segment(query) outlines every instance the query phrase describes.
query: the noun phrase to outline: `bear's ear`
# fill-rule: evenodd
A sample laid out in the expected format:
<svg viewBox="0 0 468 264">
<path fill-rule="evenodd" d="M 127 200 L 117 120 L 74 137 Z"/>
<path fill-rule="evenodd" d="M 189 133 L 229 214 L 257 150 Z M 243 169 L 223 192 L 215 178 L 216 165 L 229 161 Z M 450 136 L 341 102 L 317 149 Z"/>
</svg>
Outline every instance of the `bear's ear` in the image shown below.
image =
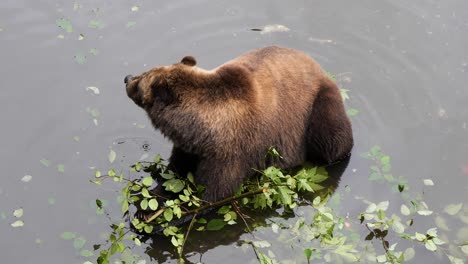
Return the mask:
<svg viewBox="0 0 468 264">
<path fill-rule="evenodd" d="M 181 61 L 182 64 L 189 66 L 194 66 L 196 65 L 196 61 L 194 57 L 190 56 L 185 56 Z"/>
</svg>

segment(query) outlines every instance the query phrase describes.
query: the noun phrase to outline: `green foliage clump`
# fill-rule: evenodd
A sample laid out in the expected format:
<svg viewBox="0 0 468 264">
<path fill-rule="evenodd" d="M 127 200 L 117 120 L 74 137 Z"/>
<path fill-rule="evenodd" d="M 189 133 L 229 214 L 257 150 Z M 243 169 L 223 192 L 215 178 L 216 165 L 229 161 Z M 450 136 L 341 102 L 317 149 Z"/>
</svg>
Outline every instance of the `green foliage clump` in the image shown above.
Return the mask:
<svg viewBox="0 0 468 264">
<path fill-rule="evenodd" d="M 128 215 L 133 208 L 144 212 L 143 217 L 134 217 L 130 220 L 132 226 L 138 234 L 152 234 L 157 230 L 169 239 L 182 260 L 184 245 L 191 231 L 213 231 L 220 230 L 227 225 L 234 225 L 238 223 L 238 219 L 244 217 L 239 208 L 267 209 L 282 206 L 288 210 L 297 207 L 297 199 L 300 192 L 314 192 L 324 189 L 320 183 L 328 179 L 328 174 L 324 168 L 316 167 L 305 167 L 294 173 L 289 174 L 275 167 L 269 167 L 261 171 L 254 177 L 247 179 L 234 195 L 214 203 L 207 202 L 199 197 L 203 197 L 204 187 L 196 184 L 193 176 L 190 172 L 185 178 L 169 170 L 164 160 L 157 156 L 153 162 L 139 162 L 131 166 L 133 171 L 139 173 L 145 173 L 136 179 L 125 179 L 122 174 L 118 175 L 112 168 L 104 177 L 100 171 L 96 171 L 95 175 L 97 179 L 92 183 L 101 184 L 103 178 L 110 178 L 117 182 L 126 182 L 125 186 L 122 190 L 121 208 L 123 215 Z M 109 238 L 110 245 L 109 249 L 101 250 L 98 263 L 109 263 L 111 256 L 118 252 L 123 253 L 126 247 L 122 240 L 127 239 L 132 240 L 136 246 L 142 245 L 138 236 L 126 230 L 123 222 L 118 225 L 113 225 L 113 231 Z M 209 219 L 203 217 L 206 211 L 216 209 L 216 217 Z M 154 188 L 157 182 L 163 187 Z M 183 222 L 189 222 L 188 226 L 179 224 Z M 166 192 L 155 191 L 158 188 Z M 96 205 L 100 206 L 98 200 Z"/>
</svg>

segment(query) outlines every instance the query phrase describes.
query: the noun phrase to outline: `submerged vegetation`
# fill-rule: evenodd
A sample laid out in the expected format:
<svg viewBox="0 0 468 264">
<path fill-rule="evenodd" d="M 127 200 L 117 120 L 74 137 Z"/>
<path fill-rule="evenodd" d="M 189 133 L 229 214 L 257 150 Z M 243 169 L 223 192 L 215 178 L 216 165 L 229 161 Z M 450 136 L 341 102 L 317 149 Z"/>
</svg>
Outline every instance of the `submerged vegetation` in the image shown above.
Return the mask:
<svg viewBox="0 0 468 264">
<path fill-rule="evenodd" d="M 100 249 L 97 263 L 110 263 L 113 258 L 118 259 L 134 246 L 141 246 L 148 238 L 167 237 L 179 262 L 184 262 L 186 255 L 184 247 L 194 232 L 210 232 L 223 230 L 232 225 L 242 225 L 252 236 L 251 240 L 239 240 L 238 244 L 244 251 L 249 247 L 254 251 L 259 263 L 308 262 L 315 261 L 331 263 L 367 262 L 374 263 L 403 263 L 417 257 L 415 247 L 421 247 L 445 256 L 452 263 L 462 263 L 468 252 L 467 230 L 450 230 L 447 221 L 467 221 L 468 209 L 461 204 L 447 206 L 444 214 L 435 214 L 419 194 L 411 193 L 407 182 L 401 177 L 394 177 L 391 172 L 391 159 L 376 146 L 362 156 L 371 161 L 369 180 L 388 185 L 390 192 L 401 196 L 402 203 L 391 205 L 389 201 L 370 201 L 347 188 L 345 193 L 333 193 L 338 179 L 329 176 L 325 168 L 308 166 L 288 172 L 272 167 L 259 171 L 257 176 L 246 180 L 234 195 L 216 203 L 202 201 L 203 187 L 195 183 L 192 175 L 181 177 L 168 170 L 164 160 L 157 156 L 153 162 L 138 162 L 132 166 L 133 176 L 129 179 L 111 169 L 105 175 L 97 170 L 94 183 L 101 184 L 107 180 L 123 183 L 121 209 L 125 218 L 112 225 L 112 230 L 106 242 L 98 247 Z M 342 215 L 341 201 L 351 198 L 362 202 L 364 210 L 356 215 Z M 258 214 L 258 209 L 272 215 L 279 213 L 281 217 L 268 217 L 263 224 L 253 220 Z M 291 247 L 297 256 L 280 256 L 273 252 L 282 246 Z M 170 195 L 166 197 L 154 192 L 155 178 Z M 136 209 L 145 211 L 144 218 L 133 217 Z M 277 239 L 260 239 L 264 233 Z M 96 199 L 97 208 L 102 208 L 102 201 Z M 432 180 L 426 179 L 423 184 L 433 184 Z M 288 216 L 295 216 L 291 222 Z M 455 235 L 458 239 L 448 239 Z"/>
</svg>

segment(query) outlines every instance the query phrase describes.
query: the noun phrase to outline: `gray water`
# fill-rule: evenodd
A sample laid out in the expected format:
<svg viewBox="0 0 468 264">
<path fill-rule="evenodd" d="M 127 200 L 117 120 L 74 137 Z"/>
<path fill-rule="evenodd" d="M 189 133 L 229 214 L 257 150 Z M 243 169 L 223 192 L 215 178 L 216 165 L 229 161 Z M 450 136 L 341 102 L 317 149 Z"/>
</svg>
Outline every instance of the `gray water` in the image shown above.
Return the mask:
<svg viewBox="0 0 468 264">
<path fill-rule="evenodd" d="M 360 111 L 352 118 L 355 140 L 353 155 L 336 191 L 336 195 L 344 195 L 348 189 L 373 202 L 389 200 L 398 209 L 402 199 L 384 185 L 369 181 L 369 161 L 359 155 L 377 144 L 392 158 L 392 174 L 406 178 L 412 191 L 421 194 L 433 213 L 448 219 L 450 230 L 445 238 L 459 245 L 467 240 L 467 223 L 444 213 L 445 205 L 468 202 L 468 73 L 468 2 L 460 0 L 434 1 L 371 1 L 145 1 L 75 1 L 2 0 L 0 4 L 0 81 L 2 92 L 0 99 L 0 158 L 3 176 L 0 185 L 0 263 L 84 263 L 87 259 L 94 263 L 99 251 L 91 258 L 82 257 L 71 241 L 60 238 L 63 231 L 73 232 L 86 239 L 85 250 L 104 242 L 110 225 L 121 220 L 120 209 L 115 199 L 120 189 L 119 185 L 106 184 L 99 186 L 91 184 L 95 168 L 103 169 L 115 167 L 126 173 L 130 164 L 147 155 L 151 157 L 158 153 L 167 158 L 172 145 L 152 128 L 145 114 L 125 94 L 123 79 L 125 75 L 139 73 L 155 66 L 176 63 L 187 54 L 195 56 L 200 67 L 210 69 L 249 50 L 273 44 L 299 49 L 311 55 L 327 70 L 337 75 L 339 86 L 350 91 L 346 106 Z M 191 261 L 209 263 L 256 263 L 255 253 L 238 246 L 238 239 L 253 239 L 246 233 L 226 238 L 222 232 L 198 237 L 206 248 L 197 248 L 198 241 L 193 241 L 187 256 Z M 166 242 L 148 243 L 139 248 L 132 251 L 148 262 L 175 262 Z M 275 246 L 275 234 L 258 228 L 258 235 L 270 241 L 277 259 L 291 259 L 305 264 L 305 257 L 287 247 Z M 426 251 L 423 245 L 413 245 L 417 253 L 413 263 L 449 263 L 446 254 Z M 359 199 L 347 199 L 342 203 L 340 214 L 355 217 L 367 207 Z M 107 215 L 97 215 L 94 202 L 98 198 L 108 200 Z M 251 31 L 269 25 L 282 25 L 290 30 L 283 32 Z M 71 34 L 58 27 L 55 21 L 62 18 L 69 20 L 73 27 Z M 423 218 L 416 229 L 422 231 L 434 226 L 433 218 Z M 118 157 L 111 165 L 107 157 L 111 149 Z M 24 215 L 16 219 L 12 211 L 23 207 Z M 15 228 L 10 225 L 19 218 L 25 226 Z M 99 21 L 100 28 L 88 27 L 91 20 Z M 425 186 L 422 179 L 432 179 L 435 186 Z M 468 216 L 466 203 L 459 214 Z M 33 176 L 29 182 L 20 181 L 26 175 Z M 86 87 L 97 87 L 100 93 L 96 94 Z M 51 161 L 49 166 L 40 163 L 44 159 Z M 362 236 L 366 236 L 366 229 L 361 227 Z M 132 12 L 132 6 L 140 7 Z"/>
</svg>

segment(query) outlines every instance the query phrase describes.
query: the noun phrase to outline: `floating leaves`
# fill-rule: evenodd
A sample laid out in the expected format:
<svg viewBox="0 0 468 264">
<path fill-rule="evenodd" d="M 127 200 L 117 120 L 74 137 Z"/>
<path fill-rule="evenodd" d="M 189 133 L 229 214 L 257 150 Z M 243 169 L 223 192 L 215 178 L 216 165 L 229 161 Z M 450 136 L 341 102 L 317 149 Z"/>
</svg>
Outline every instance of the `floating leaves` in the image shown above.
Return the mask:
<svg viewBox="0 0 468 264">
<path fill-rule="evenodd" d="M 15 228 L 17 227 L 21 227 L 24 226 L 24 222 L 22 220 L 18 220 L 14 222 L 10 225 Z"/>
<path fill-rule="evenodd" d="M 93 122 L 97 127 L 98 123 L 98 118 L 100 115 L 100 113 L 98 109 L 96 108 L 91 107 L 87 107 L 86 110 L 91 116 L 93 118 Z"/>
<path fill-rule="evenodd" d="M 61 235 L 61 238 L 65 240 L 70 240 L 75 238 L 76 236 L 76 234 L 72 232 L 66 231 L 67 232 L 63 232 Z"/>
<path fill-rule="evenodd" d="M 402 215 L 407 216 L 411 214 L 409 213 L 411 213 L 409 208 L 404 204 L 402 204 L 400 210 L 400 211 Z"/>
<path fill-rule="evenodd" d="M 346 111 L 347 115 L 351 117 L 358 115 L 360 111 L 354 108 L 348 108 Z"/>
<path fill-rule="evenodd" d="M 89 20 L 88 27 L 96 29 L 102 29 L 104 26 L 102 22 L 103 21 L 97 20 L 91 20 L 90 22 Z"/>
<path fill-rule="evenodd" d="M 14 210 L 13 215 L 14 217 L 19 218 L 23 216 L 23 212 L 24 212 L 22 208 L 17 208 L 19 209 Z M 24 222 L 21 220 L 17 220 L 10 225 L 15 228 L 17 227 L 21 227 L 24 226 Z"/>
<path fill-rule="evenodd" d="M 17 218 L 18 218 L 22 217 L 23 213 L 23 209 L 21 208 L 14 210 L 13 215 Z"/>
<path fill-rule="evenodd" d="M 136 24 L 136 22 L 134 21 L 129 21 L 128 23 L 127 21 L 126 28 L 130 29 L 134 27 Z"/>
<path fill-rule="evenodd" d="M 56 201 L 55 198 L 51 197 L 49 197 L 48 200 L 48 204 L 50 205 L 54 205 Z"/>
<path fill-rule="evenodd" d="M 113 163 L 115 161 L 116 157 L 116 153 L 115 151 L 111 149 L 108 155 L 108 159 L 110 163 Z"/>
<path fill-rule="evenodd" d="M 131 7 L 131 11 L 135 12 L 139 10 L 140 7 L 135 5 L 136 6 L 133 6 Z"/>
<path fill-rule="evenodd" d="M 40 162 L 43 166 L 48 167 L 51 165 L 51 161 L 46 159 L 41 159 Z"/>
<path fill-rule="evenodd" d="M 432 180 L 430 179 L 424 179 L 423 181 L 424 185 L 429 186 L 434 186 L 434 184 Z"/>
<path fill-rule="evenodd" d="M 98 87 L 92 86 L 88 86 L 87 88 L 86 86 L 86 91 L 92 91 L 94 94 L 99 95 L 100 93 L 100 91 Z"/>
<path fill-rule="evenodd" d="M 450 215 L 455 215 L 460 211 L 463 206 L 462 202 L 457 204 L 451 204 L 447 205 L 444 209 L 444 212 Z"/>
<path fill-rule="evenodd" d="M 74 57 L 75 61 L 79 64 L 81 65 L 85 63 L 86 61 L 86 56 L 82 53 L 77 53 Z"/>
<path fill-rule="evenodd" d="M 26 175 L 22 177 L 21 180 L 21 181 L 26 182 L 27 182 L 31 181 L 32 177 L 31 175 Z"/>
<path fill-rule="evenodd" d="M 75 249 L 79 249 L 83 248 L 84 244 L 85 246 L 86 240 L 86 239 L 82 237 L 79 237 L 74 240 L 73 245 Z"/>
<path fill-rule="evenodd" d="M 95 56 L 99 54 L 99 50 L 95 48 L 93 48 L 89 50 L 89 53 Z"/>
<path fill-rule="evenodd" d="M 345 101 L 349 99 L 349 95 L 348 94 L 349 90 L 347 89 L 340 88 L 339 91 L 340 89 L 340 93 L 343 101 Z M 336 81 L 336 76 L 335 79 Z"/>
<path fill-rule="evenodd" d="M 224 227 L 226 223 L 221 219 L 213 219 L 208 222 L 206 229 L 210 231 L 215 231 L 220 230 Z"/>
<path fill-rule="evenodd" d="M 65 171 L 65 166 L 63 164 L 59 164 L 56 166 L 57 170 L 58 171 L 62 173 Z"/>
<path fill-rule="evenodd" d="M 262 28 L 252 28 L 251 31 L 260 31 L 260 34 L 266 34 L 278 32 L 287 32 L 291 30 L 287 27 L 283 25 L 277 24 L 270 24 L 272 25 L 267 25 Z"/>
<path fill-rule="evenodd" d="M 73 28 L 71 22 L 69 20 L 62 18 L 56 20 L 56 25 L 60 28 L 64 30 L 69 33 L 73 32 Z"/>
</svg>

